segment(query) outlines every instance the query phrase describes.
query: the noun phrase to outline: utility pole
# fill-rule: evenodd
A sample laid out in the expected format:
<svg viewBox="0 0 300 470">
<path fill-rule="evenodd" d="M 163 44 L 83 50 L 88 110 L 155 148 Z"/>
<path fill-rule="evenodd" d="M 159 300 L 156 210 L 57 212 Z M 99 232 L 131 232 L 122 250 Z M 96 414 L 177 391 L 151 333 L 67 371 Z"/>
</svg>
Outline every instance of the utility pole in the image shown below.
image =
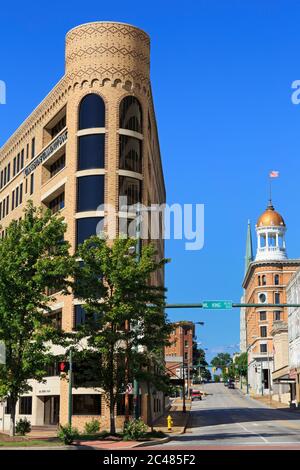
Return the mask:
<svg viewBox="0 0 300 470">
<path fill-rule="evenodd" d="M 185 370 L 184 357 L 183 360 L 182 367 L 183 375 L 182 373 L 183 377 L 183 413 L 186 413 L 186 405 L 185 388 Z"/>
</svg>

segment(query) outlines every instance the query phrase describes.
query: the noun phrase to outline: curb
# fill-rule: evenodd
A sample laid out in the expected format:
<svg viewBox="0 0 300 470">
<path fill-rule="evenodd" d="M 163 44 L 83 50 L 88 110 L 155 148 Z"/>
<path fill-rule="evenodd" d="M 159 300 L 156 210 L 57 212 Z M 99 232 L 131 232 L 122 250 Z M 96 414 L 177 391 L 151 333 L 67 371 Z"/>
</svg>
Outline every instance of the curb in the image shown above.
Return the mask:
<svg viewBox="0 0 300 470">
<path fill-rule="evenodd" d="M 151 441 L 143 442 L 133 447 L 147 447 L 147 446 L 163 444 L 171 441 L 173 436 L 177 436 L 180 435 L 185 434 L 190 418 L 191 410 L 189 410 L 186 421 L 183 427 L 182 431 L 178 432 L 166 437 L 156 441 Z"/>
<path fill-rule="evenodd" d="M 139 443 L 136 445 L 132 447 L 134 448 L 141 447 L 145 447 L 155 445 L 163 444 L 168 442 L 171 441 L 171 437 L 167 436 L 168 437 L 164 438 L 154 441 L 148 441 Z"/>
</svg>

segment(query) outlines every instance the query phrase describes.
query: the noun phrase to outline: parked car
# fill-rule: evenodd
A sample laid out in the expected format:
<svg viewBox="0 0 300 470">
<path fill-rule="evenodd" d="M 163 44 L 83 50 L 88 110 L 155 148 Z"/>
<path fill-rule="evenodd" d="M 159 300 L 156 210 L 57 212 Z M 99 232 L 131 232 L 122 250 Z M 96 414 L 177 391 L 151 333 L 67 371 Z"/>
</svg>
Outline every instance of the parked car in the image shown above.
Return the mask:
<svg viewBox="0 0 300 470">
<path fill-rule="evenodd" d="M 202 400 L 202 392 L 199 390 L 192 390 L 191 397 L 192 401 L 196 399 L 201 400 Z"/>
<path fill-rule="evenodd" d="M 235 383 L 233 381 L 229 381 L 228 386 L 229 389 L 234 389 L 235 387 Z"/>
</svg>

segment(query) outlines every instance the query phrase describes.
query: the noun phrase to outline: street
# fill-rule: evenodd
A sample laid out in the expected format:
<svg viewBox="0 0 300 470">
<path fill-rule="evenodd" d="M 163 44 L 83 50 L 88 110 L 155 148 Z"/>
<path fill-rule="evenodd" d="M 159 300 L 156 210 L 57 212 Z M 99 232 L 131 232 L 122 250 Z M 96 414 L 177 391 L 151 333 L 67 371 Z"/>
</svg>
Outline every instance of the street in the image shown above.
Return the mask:
<svg viewBox="0 0 300 470">
<path fill-rule="evenodd" d="M 253 399 L 243 396 L 239 390 L 226 388 L 223 384 L 210 383 L 201 387 L 209 394 L 201 401 L 194 401 L 189 424 L 185 434 L 175 437 L 168 443 L 160 447 L 166 450 L 174 448 L 178 449 L 207 448 L 239 448 L 243 447 L 250 448 L 295 448 L 300 449 L 300 412 L 287 410 L 271 409 Z"/>
</svg>

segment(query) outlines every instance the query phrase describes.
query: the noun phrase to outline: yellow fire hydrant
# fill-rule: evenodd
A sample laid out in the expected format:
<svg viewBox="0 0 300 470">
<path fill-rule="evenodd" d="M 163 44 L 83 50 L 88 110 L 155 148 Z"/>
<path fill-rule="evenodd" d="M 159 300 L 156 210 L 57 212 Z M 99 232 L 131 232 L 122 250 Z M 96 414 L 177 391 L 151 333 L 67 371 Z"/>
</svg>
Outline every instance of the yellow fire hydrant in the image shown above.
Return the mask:
<svg viewBox="0 0 300 470">
<path fill-rule="evenodd" d="M 171 416 L 169 415 L 167 418 L 167 423 L 168 431 L 171 431 L 172 429 L 173 421 Z"/>
</svg>

